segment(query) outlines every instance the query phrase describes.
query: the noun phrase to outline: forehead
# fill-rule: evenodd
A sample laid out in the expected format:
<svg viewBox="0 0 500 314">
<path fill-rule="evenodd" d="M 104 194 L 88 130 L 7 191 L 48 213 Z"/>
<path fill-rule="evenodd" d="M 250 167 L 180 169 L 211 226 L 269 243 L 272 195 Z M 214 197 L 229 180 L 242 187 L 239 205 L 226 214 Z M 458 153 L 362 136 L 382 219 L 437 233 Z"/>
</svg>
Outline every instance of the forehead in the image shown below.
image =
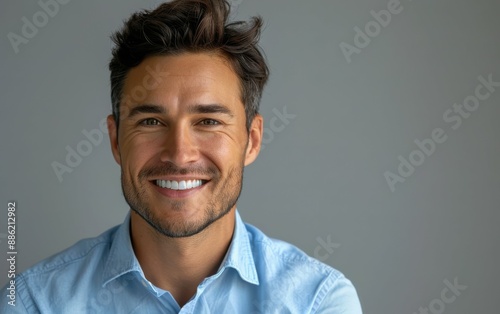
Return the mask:
<svg viewBox="0 0 500 314">
<path fill-rule="evenodd" d="M 151 102 L 165 104 L 182 104 L 186 102 L 201 101 L 232 103 L 237 103 L 243 106 L 240 100 L 240 89 L 239 78 L 226 58 L 214 53 L 185 53 L 180 55 L 158 56 L 148 57 L 140 64 L 130 70 L 126 77 L 123 91 L 124 99 L 130 105 L 146 102 Z"/>
</svg>

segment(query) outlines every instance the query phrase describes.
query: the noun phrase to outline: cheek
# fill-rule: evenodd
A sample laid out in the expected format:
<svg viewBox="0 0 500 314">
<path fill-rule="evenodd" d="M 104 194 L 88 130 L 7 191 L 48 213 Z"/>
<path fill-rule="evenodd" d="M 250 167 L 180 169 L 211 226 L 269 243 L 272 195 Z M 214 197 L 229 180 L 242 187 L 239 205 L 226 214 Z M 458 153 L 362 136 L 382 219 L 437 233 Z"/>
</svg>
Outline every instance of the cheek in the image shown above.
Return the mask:
<svg viewBox="0 0 500 314">
<path fill-rule="evenodd" d="M 143 136 L 131 136 L 123 138 L 121 146 L 122 166 L 128 168 L 131 172 L 135 173 L 139 172 L 144 165 L 155 155 L 159 154 L 161 147 L 160 139 L 158 137 L 157 139 L 149 137 Z"/>
<path fill-rule="evenodd" d="M 239 165 L 242 161 L 245 149 L 244 140 L 238 141 L 226 135 L 211 134 L 213 135 L 197 139 L 200 155 L 208 159 L 222 172 L 227 171 L 228 168 L 232 168 Z"/>
</svg>

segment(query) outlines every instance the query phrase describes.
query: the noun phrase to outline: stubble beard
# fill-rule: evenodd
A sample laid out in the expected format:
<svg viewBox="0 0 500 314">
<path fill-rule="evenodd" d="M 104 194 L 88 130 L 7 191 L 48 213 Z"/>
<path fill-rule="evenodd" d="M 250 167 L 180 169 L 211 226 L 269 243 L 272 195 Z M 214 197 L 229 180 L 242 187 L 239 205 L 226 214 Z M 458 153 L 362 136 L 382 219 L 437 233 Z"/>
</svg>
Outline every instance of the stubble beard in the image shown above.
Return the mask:
<svg viewBox="0 0 500 314">
<path fill-rule="evenodd" d="M 161 235 L 172 238 L 190 237 L 199 233 L 229 213 L 236 203 L 241 193 L 243 180 L 243 160 L 239 166 L 230 170 L 226 179 L 222 179 L 218 170 L 210 169 L 204 172 L 219 173 L 208 183 L 214 185 L 214 190 L 205 203 L 198 206 L 205 206 L 203 215 L 198 221 L 169 221 L 159 216 L 150 208 L 146 191 L 146 186 L 149 184 L 145 178 L 157 172 L 158 168 L 141 171 L 139 178 L 140 187 L 135 187 L 133 183 L 124 175 L 122 170 L 121 176 L 122 190 L 126 201 L 132 210 L 140 216 L 155 230 Z M 182 200 L 169 200 L 169 206 L 175 211 L 182 211 L 186 205 L 186 202 Z M 185 170 L 175 171 L 184 174 L 192 172 Z M 170 173 L 173 171 L 161 171 L 160 169 L 161 174 Z"/>
</svg>

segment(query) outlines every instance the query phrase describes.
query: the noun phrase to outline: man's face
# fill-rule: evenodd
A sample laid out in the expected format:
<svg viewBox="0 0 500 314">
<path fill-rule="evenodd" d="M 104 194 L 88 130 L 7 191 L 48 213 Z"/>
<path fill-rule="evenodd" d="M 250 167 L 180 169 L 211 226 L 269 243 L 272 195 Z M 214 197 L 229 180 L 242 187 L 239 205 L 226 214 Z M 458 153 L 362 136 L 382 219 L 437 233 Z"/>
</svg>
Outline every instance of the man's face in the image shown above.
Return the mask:
<svg viewBox="0 0 500 314">
<path fill-rule="evenodd" d="M 128 73 L 124 85 L 118 134 L 116 130 L 116 124 L 112 116 L 108 117 L 108 124 L 114 157 L 121 166 L 121 180 L 125 199 L 132 209 L 144 219 L 158 232 L 171 237 L 187 237 L 198 233 L 233 209 L 241 191 L 243 167 L 254 161 L 259 151 L 262 134 L 262 118 L 258 114 L 248 132 L 246 128 L 244 107 L 240 99 L 239 79 L 226 60 L 214 54 L 186 54 L 176 56 L 157 56 L 148 58 Z"/>
</svg>

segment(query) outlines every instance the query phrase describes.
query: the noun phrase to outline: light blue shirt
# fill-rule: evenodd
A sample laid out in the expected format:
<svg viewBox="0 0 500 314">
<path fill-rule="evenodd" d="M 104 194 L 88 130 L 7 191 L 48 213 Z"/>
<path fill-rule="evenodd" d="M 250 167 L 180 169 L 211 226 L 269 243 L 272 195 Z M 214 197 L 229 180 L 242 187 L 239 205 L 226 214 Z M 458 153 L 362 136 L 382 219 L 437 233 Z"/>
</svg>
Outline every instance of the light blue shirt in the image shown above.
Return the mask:
<svg viewBox="0 0 500 314">
<path fill-rule="evenodd" d="M 146 279 L 133 251 L 129 234 L 130 213 L 124 223 L 109 230 L 95 238 L 81 240 L 71 247 L 39 263 L 16 277 L 16 306 L 8 305 L 7 286 L 3 288 L 0 304 L 0 313 L 62 313 L 66 314 L 83 313 L 198 313 L 231 314 L 239 313 L 250 314 L 294 313 L 360 314 L 362 311 L 356 291 L 351 282 L 340 272 L 308 256 L 303 252 L 290 244 L 270 238 L 253 226 L 243 223 L 237 211 L 235 231 L 228 251 L 216 274 L 204 279 L 197 288 L 196 294 L 181 308 L 169 292 L 156 287 Z"/>
</svg>

